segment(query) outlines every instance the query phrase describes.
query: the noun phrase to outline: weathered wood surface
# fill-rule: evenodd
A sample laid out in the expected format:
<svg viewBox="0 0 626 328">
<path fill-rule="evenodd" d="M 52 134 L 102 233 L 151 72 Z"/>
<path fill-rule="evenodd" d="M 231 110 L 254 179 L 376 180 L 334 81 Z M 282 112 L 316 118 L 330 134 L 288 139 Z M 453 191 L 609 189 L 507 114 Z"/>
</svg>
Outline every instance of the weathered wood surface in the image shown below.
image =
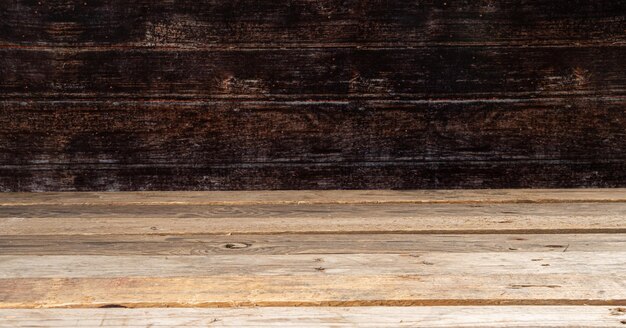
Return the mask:
<svg viewBox="0 0 626 328">
<path fill-rule="evenodd" d="M 88 192 L 6 193 L 0 194 L 0 206 L 71 205 L 229 205 L 296 205 L 333 204 L 486 204 L 513 203 L 626 203 L 626 189 L 621 188 L 609 189 L 586 189 L 536 189 L 460 190 L 336 190 L 242 191 L 218 191 L 204 192 L 182 191 L 170 192 L 166 191 L 150 192 Z"/>
<path fill-rule="evenodd" d="M 622 251 L 626 250 L 626 234 L 594 234 L 590 233 L 576 234 L 384 234 L 380 233 L 366 234 L 306 234 L 202 235 L 196 234 L 180 235 L 138 235 L 134 234 L 124 235 L 107 234 L 104 230 L 100 235 L 0 235 L 0 255 L 101 255 L 116 256 L 139 255 L 239 255 L 336 254 L 409 254 L 418 254 L 430 252 L 472 253 L 507 252 L 593 252 Z"/>
<path fill-rule="evenodd" d="M 486 44 L 513 45 L 553 45 L 623 44 L 626 40 L 623 29 L 625 5 L 622 1 L 597 1 L 537 0 L 520 2 L 515 0 L 489 1 L 452 1 L 444 2 L 433 0 L 416 2 L 407 0 L 381 1 L 352 0 L 348 1 L 331 0 L 223 1 L 218 0 L 202 1 L 158 1 L 138 0 L 131 3 L 119 0 L 77 3 L 56 3 L 19 0 L 1 2 L 0 19 L 3 23 L 0 38 L 3 43 L 35 47 L 57 46 L 176 47 L 222 47 L 226 46 L 279 47 L 333 47 L 349 45 L 410 46 L 440 44 L 482 45 Z"/>
<path fill-rule="evenodd" d="M 0 255 L 1 266 L 0 279 L 67 278 L 135 278 L 139 277 L 180 278 L 244 276 L 250 278 L 276 276 L 291 276 L 302 282 L 311 277 L 327 276 L 330 280 L 337 276 L 370 276 L 374 275 L 396 277 L 413 276 L 445 276 L 451 274 L 463 276 L 483 276 L 507 274 L 525 276 L 529 281 L 535 279 L 532 275 L 554 275 L 591 276 L 611 275 L 617 279 L 620 275 L 614 275 L 626 266 L 626 251 L 609 251 L 577 252 L 568 250 L 564 252 L 512 252 L 458 253 L 441 251 L 416 254 L 349 254 L 253 255 L 240 254 L 236 255 L 151 256 L 143 255 L 134 256 L 58 255 Z"/>
<path fill-rule="evenodd" d="M 350 204 L 221 206 L 149 205 L 142 206 L 132 205 L 97 205 L 85 206 L 71 205 L 1 206 L 0 211 L 0 235 L 138 234 L 243 234 L 384 232 L 391 233 L 529 233 L 626 232 L 626 208 L 623 203 L 567 203 L 515 204 L 370 204 L 358 205 Z"/>
<path fill-rule="evenodd" d="M 249 306 L 374 306 L 476 305 L 626 305 L 626 294 L 624 286 L 626 274 L 614 271 L 599 271 L 595 274 L 578 274 L 574 273 L 520 274 L 510 272 L 497 274 L 456 275 L 452 273 L 444 275 L 394 274 L 330 275 L 324 273 L 321 265 L 310 269 L 317 274 L 306 276 L 283 275 L 255 276 L 244 275 L 179 277 L 150 277 L 12 278 L 0 279 L 0 308 L 96 307 L 226 307 Z M 279 267 L 275 269 L 281 271 L 285 267 Z"/>
<path fill-rule="evenodd" d="M 408 162 L 399 161 L 379 162 L 277 163 L 249 163 L 206 165 L 198 164 L 110 164 L 103 163 L 46 165 L 10 165 L 0 166 L 0 184 L 3 191 L 77 191 L 189 190 L 215 190 L 316 189 L 336 189 L 340 188 L 365 189 L 464 188 L 525 188 L 624 187 L 626 179 L 626 161 L 620 159 L 609 160 L 597 158 L 591 160 L 473 161 L 443 162 Z"/>
<path fill-rule="evenodd" d="M 0 205 L 0 326 L 16 327 L 41 324 L 46 319 L 49 326 L 122 326 L 206 324 L 247 326 L 290 324 L 296 326 L 335 326 L 368 324 L 375 327 L 418 323 L 425 326 L 512 327 L 621 326 L 626 318 L 626 225 L 626 202 L 624 190 L 582 190 L 338 191 L 210 192 L 80 193 L 3 194 Z M 98 307 L 124 307 L 145 309 L 92 309 Z M 164 307 L 192 308 L 171 312 Z"/>
<path fill-rule="evenodd" d="M 581 327 L 623 327 L 626 316 L 626 309 L 619 307 L 597 306 L 457 306 L 451 307 L 442 306 L 438 307 L 335 307 L 331 308 L 313 307 L 294 307 L 206 309 L 70 309 L 0 310 L 0 328 L 14 328 L 40 326 L 53 327 L 163 327 L 257 327 L 261 326 L 292 327 L 398 327 L 472 327 L 476 328 L 517 327 L 560 327 L 564 328 Z"/>
<path fill-rule="evenodd" d="M 50 170 L 61 165 L 80 167 L 98 165 L 103 168 L 145 165 L 149 168 L 164 166 L 209 165 L 241 168 L 279 165 L 289 168 L 304 164 L 315 165 L 390 165 L 394 164 L 463 166 L 470 165 L 482 168 L 504 162 L 510 166 L 529 164 L 574 166 L 578 162 L 623 164 L 626 159 L 626 132 L 622 122 L 626 112 L 626 100 L 587 100 L 554 99 L 520 101 L 461 103 L 442 103 L 390 101 L 365 101 L 358 103 L 348 101 L 258 102 L 119 102 L 0 102 L 0 134 L 5 146 L 0 149 L 1 168 Z M 601 174 L 614 173 L 619 178 L 619 173 L 599 169 L 597 184 L 611 181 L 600 178 Z"/>
<path fill-rule="evenodd" d="M 20 0 L 0 2 L 0 191 L 306 189 L 413 189 L 417 188 L 626 187 L 624 100 L 626 95 L 625 4 L 621 1 L 447 1 L 284 0 L 267 2 L 251 1 L 105 1 L 74 3 Z"/>
<path fill-rule="evenodd" d="M 422 47 L 413 49 L 291 49 L 257 50 L 237 49 L 184 51 L 144 49 L 122 50 L 41 50 L 0 48 L 0 55 L 2 59 L 0 88 L 4 99 L 49 97 L 63 100 L 69 97 L 92 98 L 114 101 L 124 99 L 204 99 L 208 98 L 247 99 L 271 99 L 275 97 L 304 100 L 320 97 L 336 100 L 368 98 L 424 100 L 487 99 L 526 99 L 536 97 L 613 97 L 625 95 L 626 71 L 619 69 L 626 65 L 626 47 L 525 47 L 503 48 L 477 47 Z"/>
</svg>

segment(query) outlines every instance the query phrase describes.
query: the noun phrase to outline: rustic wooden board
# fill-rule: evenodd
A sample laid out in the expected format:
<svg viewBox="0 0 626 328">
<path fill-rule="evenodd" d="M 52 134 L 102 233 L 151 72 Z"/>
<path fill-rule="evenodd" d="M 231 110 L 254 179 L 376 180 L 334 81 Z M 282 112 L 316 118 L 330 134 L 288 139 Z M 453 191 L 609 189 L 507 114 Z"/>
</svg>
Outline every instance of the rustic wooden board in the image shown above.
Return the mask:
<svg viewBox="0 0 626 328">
<path fill-rule="evenodd" d="M 626 71 L 619 69 L 626 65 L 626 47 L 617 46 L 595 47 L 522 47 L 506 48 L 486 47 L 422 47 L 411 49 L 386 48 L 370 49 L 224 49 L 220 50 L 120 49 L 37 50 L 18 48 L 0 48 L 0 76 L 0 90 L 4 99 L 47 97 L 63 100 L 72 97 L 117 101 L 124 99 L 272 99 L 276 97 L 304 100 L 317 99 L 373 98 L 380 99 L 469 99 L 553 97 L 564 96 L 612 97 L 625 95 Z"/>
<path fill-rule="evenodd" d="M 264 205 L 234 206 L 196 205 L 192 206 L 178 205 L 119 205 L 115 206 L 101 205 L 82 206 L 71 205 L 1 206 L 0 211 L 0 235 L 60 235 L 93 234 L 241 234 L 312 233 L 380 232 L 395 233 L 529 233 L 626 232 L 626 206 L 622 203 L 558 203 L 524 204 L 370 204 Z"/>
<path fill-rule="evenodd" d="M 57 165 L 101 164 L 103 168 L 112 165 L 210 165 L 279 164 L 283 165 L 314 164 L 391 163 L 429 164 L 446 163 L 453 167 L 472 163 L 481 168 L 504 161 L 529 163 L 575 165 L 576 161 L 615 161 L 621 163 L 626 159 L 626 131 L 622 122 L 626 112 L 626 99 L 586 100 L 554 99 L 548 100 L 463 102 L 393 101 L 250 102 L 120 102 L 0 102 L 0 134 L 4 147 L 0 149 L 1 167 L 8 168 L 12 165 L 31 165 L 47 170 Z"/>
<path fill-rule="evenodd" d="M 93 235 L 0 235 L 0 255 L 102 255 L 115 256 L 138 255 L 245 255 L 328 254 L 418 254 L 430 252 L 476 253 L 501 252 L 593 252 L 622 251 L 626 249 L 626 235 L 619 234 L 451 234 L 350 234 L 226 235 L 201 235 L 197 234 L 181 235 L 113 235 L 109 234 Z"/>
<path fill-rule="evenodd" d="M 626 179 L 626 161 L 596 158 L 592 160 L 550 160 L 546 161 L 536 160 L 432 162 L 416 163 L 398 161 L 380 162 L 279 163 L 252 163 L 203 165 L 197 164 L 110 164 L 103 163 L 46 165 L 0 165 L 0 191 L 86 191 L 181 190 L 255 190 L 278 189 L 404 189 L 427 188 L 525 188 L 624 187 Z"/>
<path fill-rule="evenodd" d="M 183 193 L 178 201 L 173 192 L 127 193 L 118 194 L 94 193 L 5 194 L 0 204 L 0 326 L 33 324 L 41 317 L 88 325 L 92 321 L 81 321 L 82 310 L 74 310 L 65 319 L 53 319 L 57 311 L 20 312 L 14 309 L 122 307 L 229 307 L 237 311 L 264 311 L 235 308 L 243 306 L 318 306 L 310 312 L 294 312 L 295 318 L 258 315 L 256 323 L 287 319 L 292 325 L 316 324 L 308 317 L 328 318 L 321 313 L 352 310 L 336 306 L 349 306 L 363 316 L 368 306 L 384 306 L 393 320 L 417 320 L 431 312 L 439 321 L 429 326 L 455 322 L 445 305 L 456 305 L 470 327 L 502 325 L 527 326 L 540 319 L 547 326 L 567 326 L 567 321 L 557 321 L 556 315 L 574 309 L 581 315 L 591 310 L 578 326 L 593 318 L 596 325 L 621 325 L 626 315 L 626 277 L 623 273 L 626 266 L 625 200 L 623 190 L 368 191 L 259 192 Z M 227 309 L 195 309 L 203 314 L 181 311 L 179 319 L 203 323 L 202 315 L 215 315 Z M 255 314 L 238 312 L 222 322 L 241 323 Z M 357 324 L 360 319 L 346 314 L 338 323 Z M 530 307 L 527 315 L 511 305 L 554 306 Z M 151 320 L 150 310 L 132 320 Z M 383 316 L 369 323 L 393 324 Z M 512 308 L 519 311 L 507 320 L 501 318 Z M 406 306 L 404 315 L 389 306 Z M 567 307 L 583 305 L 602 305 L 610 307 Z M 34 315 L 28 318 L 14 317 L 20 313 Z M 445 229 L 459 234 L 437 234 Z M 476 308 L 476 320 L 467 319 Z M 118 323 L 99 320 L 102 325 Z"/>
<path fill-rule="evenodd" d="M 0 327 L 12 328 L 40 326 L 53 327 L 154 327 L 160 326 L 181 327 L 253 327 L 266 326 L 289 327 L 417 327 L 473 327 L 477 328 L 516 327 L 560 327 L 564 328 L 579 327 L 623 327 L 623 322 L 626 317 L 626 309 L 620 307 L 592 306 L 458 306 L 451 307 L 440 306 L 436 307 L 294 307 L 206 309 L 70 309 L 0 310 Z"/>
<path fill-rule="evenodd" d="M 208 278 L 213 277 L 218 281 L 220 277 L 243 276 L 253 279 L 272 276 L 292 276 L 294 280 L 302 282 L 311 277 L 327 276 L 330 280 L 337 276 L 352 276 L 356 277 L 377 275 L 381 277 L 404 276 L 440 276 L 451 275 L 484 276 L 510 274 L 528 276 L 528 280 L 536 279 L 532 275 L 612 275 L 626 266 L 626 252 L 621 251 L 565 252 L 512 252 L 460 253 L 441 251 L 416 254 L 335 254 L 270 255 L 234 255 L 154 256 L 140 255 L 136 256 L 56 255 L 0 255 L 1 270 L 0 279 L 67 278 L 134 278 L 143 277 L 166 278 Z"/>
<path fill-rule="evenodd" d="M 158 1 L 138 0 L 131 3 L 120 0 L 112 0 L 71 4 L 19 0 L 0 3 L 0 20 L 3 24 L 0 34 L 0 41 L 25 46 L 118 46 L 219 47 L 223 46 L 286 47 L 316 47 L 370 44 L 392 46 L 411 46 L 427 44 L 452 44 L 553 45 L 622 44 L 626 41 L 623 31 L 625 4 L 620 1 L 571 1 L 563 0 L 518 2 L 514 0 L 488 1 L 452 1 L 444 2 L 433 0 L 416 2 L 407 0 L 377 1 L 354 0 L 348 1 L 331 0 L 221 1 Z"/>
<path fill-rule="evenodd" d="M 322 272 L 308 276 L 279 275 L 261 276 L 236 275 L 208 277 L 204 276 L 188 277 L 121 277 L 99 278 L 16 278 L 0 279 L 0 308 L 90 307 L 190 307 L 285 306 L 362 306 L 383 305 L 387 306 L 460 305 L 622 305 L 626 303 L 626 295 L 624 285 L 626 274 L 614 271 L 599 271 L 595 274 L 518 274 L 509 272 L 502 274 L 455 275 L 451 273 L 444 275 L 422 275 L 416 274 L 390 275 L 327 275 Z M 277 267 L 276 271 L 283 271 L 285 267 Z"/>
<path fill-rule="evenodd" d="M 255 189 L 348 189 L 626 187 L 624 100 L 626 89 L 625 4 L 621 1 L 514 0 L 494 1 L 366 1 L 362 0 L 196 1 L 88 1 L 74 4 L 21 0 L 0 2 L 0 191 L 238 190 Z"/>
<path fill-rule="evenodd" d="M 480 187 L 526 187 L 619 186 L 625 175 L 626 137 L 622 121 L 625 106 L 623 100 L 555 100 L 468 103 L 388 102 L 366 101 L 362 103 L 344 102 L 175 102 L 169 103 L 111 102 L 5 102 L 0 105 L 0 134 L 4 147 L 0 148 L 0 191 L 177 189 L 341 188 Z M 241 128 L 254 134 L 241 133 Z"/>
<path fill-rule="evenodd" d="M 218 191 L 204 192 L 182 191 L 170 192 L 166 191 L 150 192 L 90 192 L 6 193 L 0 194 L 0 206 L 69 205 L 238 205 L 303 205 L 326 204 L 461 204 L 536 203 L 626 203 L 626 189 L 621 188 L 607 189 L 587 189 L 543 189 L 451 190 L 339 190 L 239 191 Z"/>
</svg>

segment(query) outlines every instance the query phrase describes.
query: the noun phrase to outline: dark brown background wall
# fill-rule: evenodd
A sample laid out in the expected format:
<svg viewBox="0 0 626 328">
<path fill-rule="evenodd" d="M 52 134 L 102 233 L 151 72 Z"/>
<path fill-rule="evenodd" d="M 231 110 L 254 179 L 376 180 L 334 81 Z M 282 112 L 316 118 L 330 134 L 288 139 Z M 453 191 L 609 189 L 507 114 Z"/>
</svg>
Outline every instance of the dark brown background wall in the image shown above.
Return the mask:
<svg viewBox="0 0 626 328">
<path fill-rule="evenodd" d="M 0 191 L 113 190 L 186 190 L 243 189 L 584 187 L 626 186 L 626 1 L 606 0 L 446 0 L 84 0 L 80 1 L 0 0 Z"/>
</svg>

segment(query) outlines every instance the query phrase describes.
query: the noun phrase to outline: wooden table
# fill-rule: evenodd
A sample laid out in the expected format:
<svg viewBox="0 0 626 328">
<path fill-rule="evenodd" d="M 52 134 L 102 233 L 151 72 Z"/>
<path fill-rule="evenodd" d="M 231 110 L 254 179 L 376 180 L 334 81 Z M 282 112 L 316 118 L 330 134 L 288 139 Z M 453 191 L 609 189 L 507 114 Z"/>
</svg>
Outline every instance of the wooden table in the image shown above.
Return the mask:
<svg viewBox="0 0 626 328">
<path fill-rule="evenodd" d="M 125 326 L 132 327 L 163 326 L 316 326 L 427 327 L 450 326 L 487 327 L 549 326 L 554 327 L 626 327 L 626 189 L 572 189 L 566 190 L 299 191 L 84 193 L 6 193 L 0 195 L 0 327 L 55 326 Z"/>
</svg>

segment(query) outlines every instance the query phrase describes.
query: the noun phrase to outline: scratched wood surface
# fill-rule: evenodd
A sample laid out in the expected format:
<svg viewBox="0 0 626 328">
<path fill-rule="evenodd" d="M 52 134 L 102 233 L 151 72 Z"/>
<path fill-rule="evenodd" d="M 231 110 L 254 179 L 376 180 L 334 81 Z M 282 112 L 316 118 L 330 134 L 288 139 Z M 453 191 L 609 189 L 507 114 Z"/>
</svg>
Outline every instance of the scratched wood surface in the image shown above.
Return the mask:
<svg viewBox="0 0 626 328">
<path fill-rule="evenodd" d="M 302 327 L 383 326 L 548 327 L 622 327 L 626 321 L 626 194 L 623 189 L 568 189 L 562 190 L 280 191 L 215 192 L 67 193 L 5 193 L 0 195 L 0 327 L 55 326 L 191 326 L 295 326 Z"/>
<path fill-rule="evenodd" d="M 0 308 L 125 307 L 320 306 L 356 306 L 529 305 L 603 305 L 620 306 L 626 303 L 624 268 L 626 264 L 625 233 L 626 201 L 623 190 L 582 190 L 344 191 L 249 192 L 41 193 L 9 193 L 0 198 Z"/>
<path fill-rule="evenodd" d="M 299 0 L 255 1 L 249 0 L 235 1 L 207 0 L 203 1 L 181 0 L 175 2 L 139 0 L 130 3 L 120 0 L 76 3 L 25 1 L 2 2 L 3 42 L 25 46 L 137 46 L 214 47 L 250 45 L 254 47 L 301 46 L 318 47 L 348 45 L 359 43 L 400 46 L 433 43 L 444 44 L 567 45 L 606 44 L 623 44 L 626 40 L 622 26 L 625 4 L 619 1 L 548 1 L 536 0 L 520 2 L 513 0 L 491 1 L 451 1 L 445 2 L 430 0 L 417 2 L 406 0 L 382 1 Z"/>
<path fill-rule="evenodd" d="M 624 118 L 626 87 L 626 4 L 622 1 L 513 0 L 495 1 L 367 1 L 363 0 L 195 1 L 84 1 L 79 3 L 18 0 L 0 2 L 0 191 L 56 191 L 310 189 L 362 189 L 576 187 L 626 187 L 626 125 Z"/>
<path fill-rule="evenodd" d="M 546 204 L 488 204 L 354 205 L 350 204 L 334 205 L 319 204 L 313 205 L 198 206 L 152 205 L 142 206 L 128 205 L 102 206 L 98 205 L 86 206 L 3 206 L 0 212 L 0 235 L 34 235 L 133 234 L 190 234 L 323 233 L 371 233 L 375 232 L 400 233 L 575 233 L 583 232 L 608 233 L 626 233 L 626 209 L 622 203 L 582 203 L 570 204 L 550 203 Z"/>
</svg>

